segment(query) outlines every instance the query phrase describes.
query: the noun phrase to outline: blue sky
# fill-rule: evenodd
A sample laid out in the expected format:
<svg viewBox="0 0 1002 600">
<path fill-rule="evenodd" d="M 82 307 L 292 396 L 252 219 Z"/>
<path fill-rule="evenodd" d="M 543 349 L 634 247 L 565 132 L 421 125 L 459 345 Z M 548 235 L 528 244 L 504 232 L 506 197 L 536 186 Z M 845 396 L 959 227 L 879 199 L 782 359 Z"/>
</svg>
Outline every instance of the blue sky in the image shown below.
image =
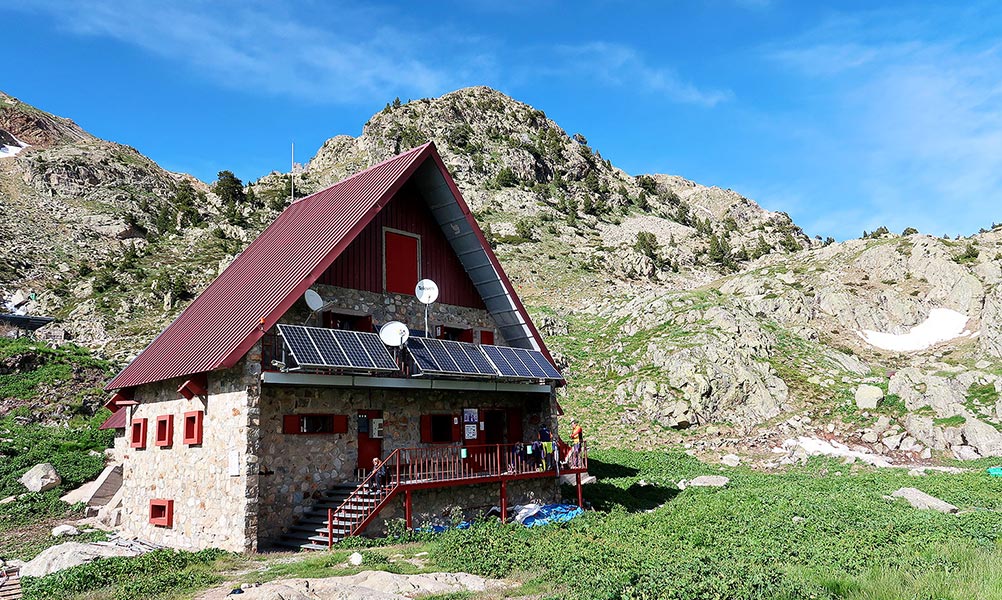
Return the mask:
<svg viewBox="0 0 1002 600">
<path fill-rule="evenodd" d="M 353 4 L 331 1 L 273 2 L 4 0 L 0 5 L 5 66 L 0 89 L 33 105 L 74 120 L 97 136 L 133 146 L 167 168 L 211 181 L 220 169 L 230 169 L 246 181 L 288 167 L 290 141 L 303 163 L 333 134 L 359 135 L 366 120 L 391 100 L 435 96 L 469 85 L 489 85 L 543 110 L 570 133 L 581 132 L 602 155 L 630 173 L 669 173 L 740 192 L 772 210 L 787 211 L 809 234 L 848 239 L 883 224 L 898 232 L 909 225 L 936 235 L 969 234 L 1002 218 L 1002 7 L 992 2 L 940 7 L 932 3 L 806 2 L 791 0 L 706 0 L 702 2 L 512 1 L 373 2 Z"/>
</svg>

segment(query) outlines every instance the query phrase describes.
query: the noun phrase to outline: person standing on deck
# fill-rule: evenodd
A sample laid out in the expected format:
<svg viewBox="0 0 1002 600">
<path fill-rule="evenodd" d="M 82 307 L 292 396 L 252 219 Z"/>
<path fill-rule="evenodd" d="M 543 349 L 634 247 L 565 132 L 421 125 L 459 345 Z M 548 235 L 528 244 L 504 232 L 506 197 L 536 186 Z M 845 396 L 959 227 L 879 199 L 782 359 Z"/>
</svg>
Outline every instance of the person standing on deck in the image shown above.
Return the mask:
<svg viewBox="0 0 1002 600">
<path fill-rule="evenodd" d="M 572 419 L 572 430 L 571 434 L 572 450 L 572 457 L 571 466 L 576 468 L 581 466 L 581 456 L 583 441 L 583 430 L 576 420 L 577 419 Z"/>
</svg>

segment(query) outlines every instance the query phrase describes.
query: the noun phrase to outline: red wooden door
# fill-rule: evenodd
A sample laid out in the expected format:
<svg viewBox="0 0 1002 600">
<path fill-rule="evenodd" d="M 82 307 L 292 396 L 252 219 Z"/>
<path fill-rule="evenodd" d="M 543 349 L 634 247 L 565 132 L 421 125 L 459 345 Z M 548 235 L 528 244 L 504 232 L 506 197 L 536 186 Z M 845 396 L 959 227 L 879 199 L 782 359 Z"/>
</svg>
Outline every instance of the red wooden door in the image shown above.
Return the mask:
<svg viewBox="0 0 1002 600">
<path fill-rule="evenodd" d="M 420 275 L 419 270 L 419 238 L 411 236 L 385 231 L 385 252 L 384 257 L 385 279 L 385 288 L 387 292 L 392 293 L 413 294 Z"/>
<path fill-rule="evenodd" d="M 358 468 L 367 471 L 372 469 L 372 465 L 373 458 L 378 458 L 383 459 L 382 452 L 382 439 L 369 436 L 372 429 L 371 420 L 382 418 L 382 410 L 359 410 L 358 415 L 359 430 L 358 433 Z"/>
</svg>

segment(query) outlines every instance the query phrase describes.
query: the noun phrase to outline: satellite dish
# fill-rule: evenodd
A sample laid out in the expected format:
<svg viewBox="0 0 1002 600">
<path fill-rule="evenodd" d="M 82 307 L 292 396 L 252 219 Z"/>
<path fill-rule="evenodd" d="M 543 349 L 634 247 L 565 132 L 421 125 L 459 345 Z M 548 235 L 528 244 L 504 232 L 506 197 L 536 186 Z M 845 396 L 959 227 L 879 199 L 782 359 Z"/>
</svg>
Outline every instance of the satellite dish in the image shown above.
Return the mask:
<svg viewBox="0 0 1002 600">
<path fill-rule="evenodd" d="M 429 279 L 423 279 L 417 283 L 415 290 L 415 295 L 420 302 L 427 305 L 433 303 L 438 298 L 439 292 L 437 284 L 433 281 Z"/>
<path fill-rule="evenodd" d="M 315 312 L 323 308 L 324 302 L 320 295 L 312 289 L 307 289 L 304 295 L 304 299 L 310 309 Z"/>
<path fill-rule="evenodd" d="M 385 345 L 395 347 L 402 347 L 409 337 L 410 333 L 408 328 L 404 323 L 397 321 L 391 321 L 384 324 L 379 331 L 379 336 L 381 340 Z"/>
</svg>

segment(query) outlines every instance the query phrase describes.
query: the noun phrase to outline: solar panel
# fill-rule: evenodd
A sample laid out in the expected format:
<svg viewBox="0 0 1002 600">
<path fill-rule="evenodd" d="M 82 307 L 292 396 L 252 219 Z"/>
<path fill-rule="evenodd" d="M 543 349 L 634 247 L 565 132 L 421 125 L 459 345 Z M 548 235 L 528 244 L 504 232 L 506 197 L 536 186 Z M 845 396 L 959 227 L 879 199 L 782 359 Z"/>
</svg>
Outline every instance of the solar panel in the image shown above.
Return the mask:
<svg viewBox="0 0 1002 600">
<path fill-rule="evenodd" d="M 373 368 L 375 365 L 362 345 L 356 336 L 356 332 L 341 330 L 332 330 L 333 334 L 344 351 L 347 357 L 350 366 L 361 368 Z"/>
<path fill-rule="evenodd" d="M 395 360 L 387 351 L 386 347 L 379 338 L 378 334 L 366 333 L 357 332 L 357 336 L 359 340 L 368 352 L 376 367 L 382 369 L 393 370 L 397 370 L 398 366 Z"/>
<path fill-rule="evenodd" d="M 438 364 L 441 371 L 446 372 L 465 374 L 459 367 L 444 346 L 441 340 L 435 339 L 425 339 L 426 346 Z"/>
<path fill-rule="evenodd" d="M 514 348 L 506 347 L 497 347 L 506 360 L 520 377 L 533 377 L 533 374 L 529 370 L 522 362 Z"/>
<path fill-rule="evenodd" d="M 544 372 L 547 379 L 562 379 L 562 375 L 560 373 L 540 351 L 532 351 L 526 350 L 525 352 L 529 355 Z"/>
<path fill-rule="evenodd" d="M 279 325 L 278 328 L 296 362 L 302 366 L 325 366 L 326 364 L 323 358 L 318 351 L 310 337 L 308 330 L 304 327 L 289 326 Z"/>
<path fill-rule="evenodd" d="M 497 376 L 498 371 L 487 358 L 480 346 L 469 344 L 463 344 L 462 347 L 479 372 L 486 375 Z"/>
<path fill-rule="evenodd" d="M 512 349 L 518 356 L 534 377 L 547 378 L 547 374 L 540 365 L 538 365 L 528 350 L 517 348 Z"/>
<path fill-rule="evenodd" d="M 502 377 L 519 377 L 518 373 L 508 362 L 504 356 L 500 352 L 501 347 L 490 345 L 481 345 L 481 349 L 497 369 Z"/>
<path fill-rule="evenodd" d="M 341 370 L 374 371 L 397 371 L 398 367 L 392 356 L 379 339 L 377 334 L 351 331 L 326 329 L 292 325 L 280 324 L 278 329 L 296 363 L 303 367 L 332 368 Z"/>
<path fill-rule="evenodd" d="M 424 344 L 426 338 L 416 337 L 411 337 L 406 344 L 409 352 L 422 372 L 440 372 L 441 369 Z"/>
<path fill-rule="evenodd" d="M 443 345 L 445 349 L 461 371 L 468 374 L 475 375 L 479 375 L 496 376 L 497 374 L 489 365 L 482 355 L 473 344 L 465 343 L 454 341 L 443 340 Z M 471 359 L 469 352 L 471 351 L 480 356 L 481 364 L 479 365 Z"/>
<path fill-rule="evenodd" d="M 342 365 L 347 366 L 351 364 L 330 330 L 322 329 L 317 329 L 309 332 L 311 338 L 325 360 L 324 365 Z"/>
</svg>

